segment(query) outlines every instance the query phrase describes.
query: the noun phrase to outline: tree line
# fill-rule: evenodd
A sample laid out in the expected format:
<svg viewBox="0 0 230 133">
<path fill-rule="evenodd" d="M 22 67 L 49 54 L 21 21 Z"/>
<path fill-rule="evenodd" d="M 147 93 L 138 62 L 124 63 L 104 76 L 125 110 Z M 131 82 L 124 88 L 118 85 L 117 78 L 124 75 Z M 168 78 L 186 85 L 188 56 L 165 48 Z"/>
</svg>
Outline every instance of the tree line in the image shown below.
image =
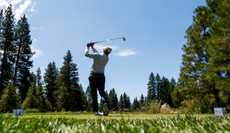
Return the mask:
<svg viewBox="0 0 230 133">
<path fill-rule="evenodd" d="M 186 35 L 187 43 L 183 45 L 182 49 L 184 53 L 182 56 L 182 64 L 180 68 L 180 76 L 177 83 L 171 80 L 170 85 L 168 85 L 168 81 L 162 78 L 161 82 L 159 82 L 158 74 L 155 79 L 152 73 L 149 78 L 147 99 L 161 99 L 163 103 L 169 103 L 169 105 L 175 108 L 179 108 L 186 111 L 190 112 L 203 113 L 213 113 L 213 107 L 226 107 L 228 112 L 230 109 L 230 11 L 229 4 L 230 6 L 230 1 L 218 0 L 206 0 L 207 6 L 198 6 L 193 13 L 194 13 L 192 25 L 186 30 Z M 165 86 L 169 86 L 166 92 L 164 90 Z M 162 91 L 159 91 L 160 86 L 163 86 Z"/>
<path fill-rule="evenodd" d="M 63 110 L 70 111 L 92 111 L 92 104 L 90 87 L 88 86 L 85 93 L 81 84 L 79 84 L 79 78 L 77 64 L 73 63 L 71 52 L 69 50 L 64 57 L 63 65 L 59 70 L 56 66 L 55 62 L 50 62 L 45 70 L 43 78 L 43 82 L 40 68 L 37 69 L 36 73 L 29 71 L 33 66 L 33 62 L 31 58 L 35 53 L 31 49 L 32 41 L 30 33 L 30 27 L 27 19 L 24 14 L 16 23 L 12 9 L 12 5 L 10 4 L 5 11 L 1 10 L 0 15 L 0 55 L 1 59 L 0 66 L 0 112 L 11 112 L 15 108 L 21 108 L 25 109 L 34 108 L 38 109 L 41 111 Z M 121 97 L 119 102 L 114 88 L 108 92 L 110 93 L 106 92 L 108 99 L 108 105 L 111 110 L 118 110 L 119 105 L 123 109 L 130 110 L 130 100 L 129 96 L 125 92 Z"/>
<path fill-rule="evenodd" d="M 209 113 L 213 112 L 213 107 L 227 107 L 228 112 L 230 109 L 230 22 L 230 2 L 221 0 L 206 0 L 207 6 L 199 6 L 194 10 L 193 22 L 191 26 L 187 29 L 186 34 L 187 43 L 181 49 L 185 52 L 182 56 L 182 64 L 180 70 L 180 76 L 177 83 L 173 77 L 170 81 L 165 76 L 161 78 L 159 74 L 150 74 L 147 91 L 147 96 L 140 95 L 139 101 L 136 96 L 132 103 L 126 93 L 120 95 L 119 100 L 114 88 L 107 93 L 109 109 L 114 110 L 131 111 L 144 109 L 151 104 L 153 100 L 159 100 L 163 103 L 167 103 L 174 108 L 180 108 L 189 111 L 200 113 Z M 82 85 L 79 82 L 77 64 L 73 63 L 71 53 L 69 50 L 64 58 L 63 66 L 59 69 L 56 67 L 55 62 L 50 62 L 46 68 L 43 82 L 40 68 L 34 73 L 29 71 L 33 66 L 33 62 L 31 58 L 35 53 L 31 51 L 32 42 L 28 20 L 24 14 L 16 24 L 12 10 L 12 6 L 10 4 L 4 13 L 1 9 L 0 16 L 0 55 L 1 59 L 0 66 L 0 111 L 3 112 L 11 111 L 15 108 L 37 108 L 43 111 L 56 110 L 79 111 L 92 111 L 91 93 L 89 85 L 84 93 Z"/>
<path fill-rule="evenodd" d="M 173 98 L 173 102 L 176 107 L 181 107 L 193 112 L 202 113 L 209 113 L 213 112 L 213 107 L 226 107 L 229 112 L 230 110 L 230 11 L 229 4 L 230 6 L 230 1 L 218 0 L 206 0 L 207 6 L 200 6 L 195 9 L 193 18 L 193 22 L 191 26 L 187 29 L 185 38 L 187 39 L 187 44 L 182 47 L 183 52 L 184 51 L 180 73 L 180 77 L 176 87 L 173 92 L 175 97 Z"/>
</svg>

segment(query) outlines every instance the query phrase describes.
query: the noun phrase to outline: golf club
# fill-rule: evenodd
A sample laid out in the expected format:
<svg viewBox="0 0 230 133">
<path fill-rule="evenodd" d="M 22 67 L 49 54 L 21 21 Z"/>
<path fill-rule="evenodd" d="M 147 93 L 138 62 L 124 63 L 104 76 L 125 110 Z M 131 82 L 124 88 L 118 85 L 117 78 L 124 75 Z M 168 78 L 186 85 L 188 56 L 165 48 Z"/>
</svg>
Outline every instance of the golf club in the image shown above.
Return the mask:
<svg viewBox="0 0 230 133">
<path fill-rule="evenodd" d="M 99 43 L 109 41 L 113 40 L 122 39 L 125 41 L 126 39 L 123 37 L 119 37 L 117 38 L 109 39 L 96 42 L 93 43 Z"/>
<path fill-rule="evenodd" d="M 109 39 L 100 41 L 94 42 L 94 44 L 108 41 L 120 39 L 123 39 L 123 41 L 127 40 L 123 37 L 119 37 L 117 38 Z M 90 47 L 91 46 L 91 42 L 86 44 L 88 45 L 86 46 Z"/>
</svg>

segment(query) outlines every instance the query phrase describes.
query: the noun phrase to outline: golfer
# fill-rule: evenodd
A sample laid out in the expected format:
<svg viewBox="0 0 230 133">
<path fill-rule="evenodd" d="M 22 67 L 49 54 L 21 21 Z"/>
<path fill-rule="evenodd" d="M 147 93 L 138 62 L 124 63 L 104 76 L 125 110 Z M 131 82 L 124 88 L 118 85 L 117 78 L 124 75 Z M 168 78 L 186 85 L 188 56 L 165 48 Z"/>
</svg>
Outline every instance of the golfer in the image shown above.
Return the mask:
<svg viewBox="0 0 230 133">
<path fill-rule="evenodd" d="M 94 44 L 95 43 L 91 42 L 89 44 L 88 42 L 85 52 L 85 56 L 93 59 L 93 63 L 90 72 L 89 81 L 92 95 L 93 107 L 93 111 L 95 112 L 95 116 L 100 116 L 105 115 L 103 116 L 108 116 L 108 108 L 107 99 L 105 91 L 105 80 L 104 69 L 109 59 L 108 56 L 111 52 L 112 50 L 113 49 L 109 47 L 105 47 L 103 50 L 103 51 L 104 52 L 99 54 L 97 50 L 94 48 Z M 98 90 L 102 100 L 103 104 L 103 113 L 98 112 L 98 107 L 97 94 L 97 90 Z M 89 49 L 90 45 L 93 51 L 93 55 L 89 53 Z"/>
</svg>

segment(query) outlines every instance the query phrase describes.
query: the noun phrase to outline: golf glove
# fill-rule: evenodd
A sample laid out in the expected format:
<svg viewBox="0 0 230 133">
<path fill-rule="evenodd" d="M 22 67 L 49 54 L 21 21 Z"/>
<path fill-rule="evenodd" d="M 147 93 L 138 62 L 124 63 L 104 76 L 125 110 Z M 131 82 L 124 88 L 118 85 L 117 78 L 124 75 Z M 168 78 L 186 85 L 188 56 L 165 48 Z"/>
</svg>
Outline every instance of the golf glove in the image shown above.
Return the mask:
<svg viewBox="0 0 230 133">
<path fill-rule="evenodd" d="M 87 47 L 90 47 L 92 45 L 90 41 L 88 44 L 87 42 Z"/>
</svg>

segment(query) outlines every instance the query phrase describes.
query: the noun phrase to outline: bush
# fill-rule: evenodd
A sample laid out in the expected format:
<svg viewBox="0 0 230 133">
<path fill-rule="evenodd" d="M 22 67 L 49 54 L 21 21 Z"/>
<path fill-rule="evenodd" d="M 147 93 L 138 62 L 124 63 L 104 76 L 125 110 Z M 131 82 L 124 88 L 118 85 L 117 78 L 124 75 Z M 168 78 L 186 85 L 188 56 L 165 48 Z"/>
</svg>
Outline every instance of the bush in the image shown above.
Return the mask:
<svg viewBox="0 0 230 133">
<path fill-rule="evenodd" d="M 26 113 L 35 113 L 42 112 L 38 109 L 34 108 L 29 108 L 24 111 Z"/>
<path fill-rule="evenodd" d="M 61 112 L 64 112 L 62 113 L 66 112 L 66 109 L 62 108 Z"/>
<path fill-rule="evenodd" d="M 149 113 L 160 113 L 161 100 L 155 99 L 151 101 L 149 105 Z"/>
<path fill-rule="evenodd" d="M 160 113 L 161 101 L 162 100 L 155 99 L 151 101 L 146 105 L 146 106 L 141 108 L 141 111 L 147 113 Z"/>
</svg>

